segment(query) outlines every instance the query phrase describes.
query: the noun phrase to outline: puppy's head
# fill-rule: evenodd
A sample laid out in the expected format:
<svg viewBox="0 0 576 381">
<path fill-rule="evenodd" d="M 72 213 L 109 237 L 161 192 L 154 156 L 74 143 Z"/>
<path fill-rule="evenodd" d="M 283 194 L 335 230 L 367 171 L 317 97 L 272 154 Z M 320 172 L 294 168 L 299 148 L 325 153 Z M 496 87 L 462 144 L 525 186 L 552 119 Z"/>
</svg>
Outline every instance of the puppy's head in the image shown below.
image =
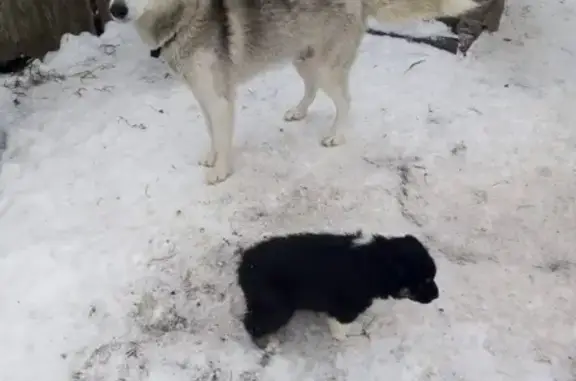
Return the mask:
<svg viewBox="0 0 576 381">
<path fill-rule="evenodd" d="M 439 297 L 439 290 L 434 280 L 437 269 L 434 261 L 427 250 L 418 239 L 410 235 L 402 237 L 388 239 L 385 250 L 387 252 L 380 255 L 388 256 L 386 268 L 388 269 L 386 273 L 382 275 L 382 281 L 385 285 L 387 296 L 397 299 L 408 299 L 422 304 L 426 304 L 430 303 Z"/>
</svg>

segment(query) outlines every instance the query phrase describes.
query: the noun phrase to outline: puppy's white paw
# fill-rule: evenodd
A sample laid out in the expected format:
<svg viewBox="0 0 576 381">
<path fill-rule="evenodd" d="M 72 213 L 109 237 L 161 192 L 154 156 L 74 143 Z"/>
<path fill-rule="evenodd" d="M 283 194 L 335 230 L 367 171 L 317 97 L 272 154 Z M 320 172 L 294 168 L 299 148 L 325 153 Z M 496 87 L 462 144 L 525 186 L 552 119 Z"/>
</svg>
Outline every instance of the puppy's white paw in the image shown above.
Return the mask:
<svg viewBox="0 0 576 381">
<path fill-rule="evenodd" d="M 343 324 L 333 318 L 328 318 L 328 323 L 331 334 L 334 339 L 338 341 L 342 341 L 346 340 L 349 330 L 350 327 L 349 324 Z"/>
<path fill-rule="evenodd" d="M 265 351 L 272 354 L 276 354 L 280 352 L 280 341 L 277 336 L 272 335 L 269 339 L 267 344 L 265 348 Z"/>
<path fill-rule="evenodd" d="M 277 337 L 273 336 L 269 338 L 265 346 L 259 346 L 263 351 L 262 356 L 259 362 L 260 366 L 264 367 L 268 366 L 268 365 L 273 357 L 280 352 L 280 342 Z"/>
<path fill-rule="evenodd" d="M 297 121 L 301 120 L 305 118 L 307 114 L 306 110 L 303 110 L 297 107 L 296 107 L 289 109 L 284 115 L 284 120 L 287 121 Z"/>
<path fill-rule="evenodd" d="M 210 185 L 214 185 L 218 183 L 222 182 L 228 178 L 232 173 L 232 168 L 226 163 L 222 163 L 221 161 L 217 161 L 213 167 L 207 170 L 205 180 L 206 184 Z"/>
<path fill-rule="evenodd" d="M 333 147 L 344 144 L 346 141 L 345 137 L 342 135 L 338 134 L 338 135 L 324 137 L 321 141 L 322 146 L 327 147 Z"/>
<path fill-rule="evenodd" d="M 211 150 L 210 150 L 208 151 L 207 151 L 203 158 L 198 161 L 198 164 L 205 167 L 213 167 L 215 164 L 217 156 L 215 151 Z"/>
</svg>

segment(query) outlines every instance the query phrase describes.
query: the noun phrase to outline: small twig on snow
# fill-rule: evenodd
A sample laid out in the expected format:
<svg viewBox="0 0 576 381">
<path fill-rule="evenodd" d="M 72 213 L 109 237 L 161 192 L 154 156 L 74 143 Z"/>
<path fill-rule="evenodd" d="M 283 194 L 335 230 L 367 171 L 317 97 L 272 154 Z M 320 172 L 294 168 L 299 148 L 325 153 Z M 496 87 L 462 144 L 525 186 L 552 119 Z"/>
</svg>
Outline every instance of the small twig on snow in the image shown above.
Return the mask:
<svg viewBox="0 0 576 381">
<path fill-rule="evenodd" d="M 99 47 L 103 52 L 104 54 L 109 55 L 114 55 L 116 52 L 116 48 L 120 45 L 108 44 L 103 44 Z"/>
<path fill-rule="evenodd" d="M 87 78 L 92 79 L 96 79 L 97 77 L 95 74 L 96 71 L 101 70 L 113 68 L 115 66 L 112 64 L 102 64 L 90 70 L 85 70 L 71 74 L 70 77 L 78 77 L 82 80 Z"/>
<path fill-rule="evenodd" d="M 376 167 L 377 168 L 381 168 L 383 167 L 382 164 L 376 162 L 372 160 L 367 158 L 368 157 L 362 157 L 362 160 L 369 164 L 370 164 Z"/>
<path fill-rule="evenodd" d="M 142 130 L 146 130 L 147 128 L 147 126 L 142 123 L 134 124 L 130 123 L 127 119 L 121 116 L 118 119 L 122 121 L 127 125 L 132 128 L 134 128 Z"/>
<path fill-rule="evenodd" d="M 87 89 L 83 87 L 79 88 L 73 93 L 75 94 L 79 97 L 82 97 L 84 91 L 87 91 Z"/>
<path fill-rule="evenodd" d="M 419 60 L 411 64 L 408 68 L 404 73 L 405 74 L 407 73 L 415 67 L 420 64 L 426 61 L 427 60 L 421 59 L 423 60 Z"/>
<path fill-rule="evenodd" d="M 151 105 L 148 106 L 153 109 L 155 111 L 161 114 L 163 114 L 166 112 L 162 109 L 158 109 Z"/>
<path fill-rule="evenodd" d="M 113 88 L 114 90 L 114 86 L 105 86 L 101 88 L 95 88 L 95 90 L 102 92 L 106 92 L 110 93 Z"/>
</svg>

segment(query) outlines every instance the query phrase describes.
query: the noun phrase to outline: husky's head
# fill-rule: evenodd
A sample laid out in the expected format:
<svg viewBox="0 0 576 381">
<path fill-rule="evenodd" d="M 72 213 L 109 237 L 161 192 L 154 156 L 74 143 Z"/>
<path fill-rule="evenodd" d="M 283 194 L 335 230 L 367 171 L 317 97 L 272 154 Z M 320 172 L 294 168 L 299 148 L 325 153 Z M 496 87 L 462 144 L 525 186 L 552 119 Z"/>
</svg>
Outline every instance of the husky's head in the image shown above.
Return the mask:
<svg viewBox="0 0 576 381">
<path fill-rule="evenodd" d="M 118 21 L 127 22 L 131 21 L 136 20 L 141 17 L 144 13 L 156 3 L 159 1 L 157 0 L 110 0 L 110 12 L 113 18 Z"/>
</svg>

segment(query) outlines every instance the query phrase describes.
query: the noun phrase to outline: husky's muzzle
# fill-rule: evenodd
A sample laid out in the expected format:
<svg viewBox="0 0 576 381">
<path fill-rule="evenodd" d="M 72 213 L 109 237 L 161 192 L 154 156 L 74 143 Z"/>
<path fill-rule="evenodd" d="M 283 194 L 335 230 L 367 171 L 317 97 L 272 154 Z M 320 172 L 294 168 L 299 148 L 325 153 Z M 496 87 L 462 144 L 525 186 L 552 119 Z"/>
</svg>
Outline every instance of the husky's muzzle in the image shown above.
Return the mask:
<svg viewBox="0 0 576 381">
<path fill-rule="evenodd" d="M 122 21 L 126 19 L 128 15 L 128 8 L 124 1 L 120 0 L 115 0 L 111 2 L 110 8 L 110 12 L 113 18 L 117 20 Z"/>
</svg>

